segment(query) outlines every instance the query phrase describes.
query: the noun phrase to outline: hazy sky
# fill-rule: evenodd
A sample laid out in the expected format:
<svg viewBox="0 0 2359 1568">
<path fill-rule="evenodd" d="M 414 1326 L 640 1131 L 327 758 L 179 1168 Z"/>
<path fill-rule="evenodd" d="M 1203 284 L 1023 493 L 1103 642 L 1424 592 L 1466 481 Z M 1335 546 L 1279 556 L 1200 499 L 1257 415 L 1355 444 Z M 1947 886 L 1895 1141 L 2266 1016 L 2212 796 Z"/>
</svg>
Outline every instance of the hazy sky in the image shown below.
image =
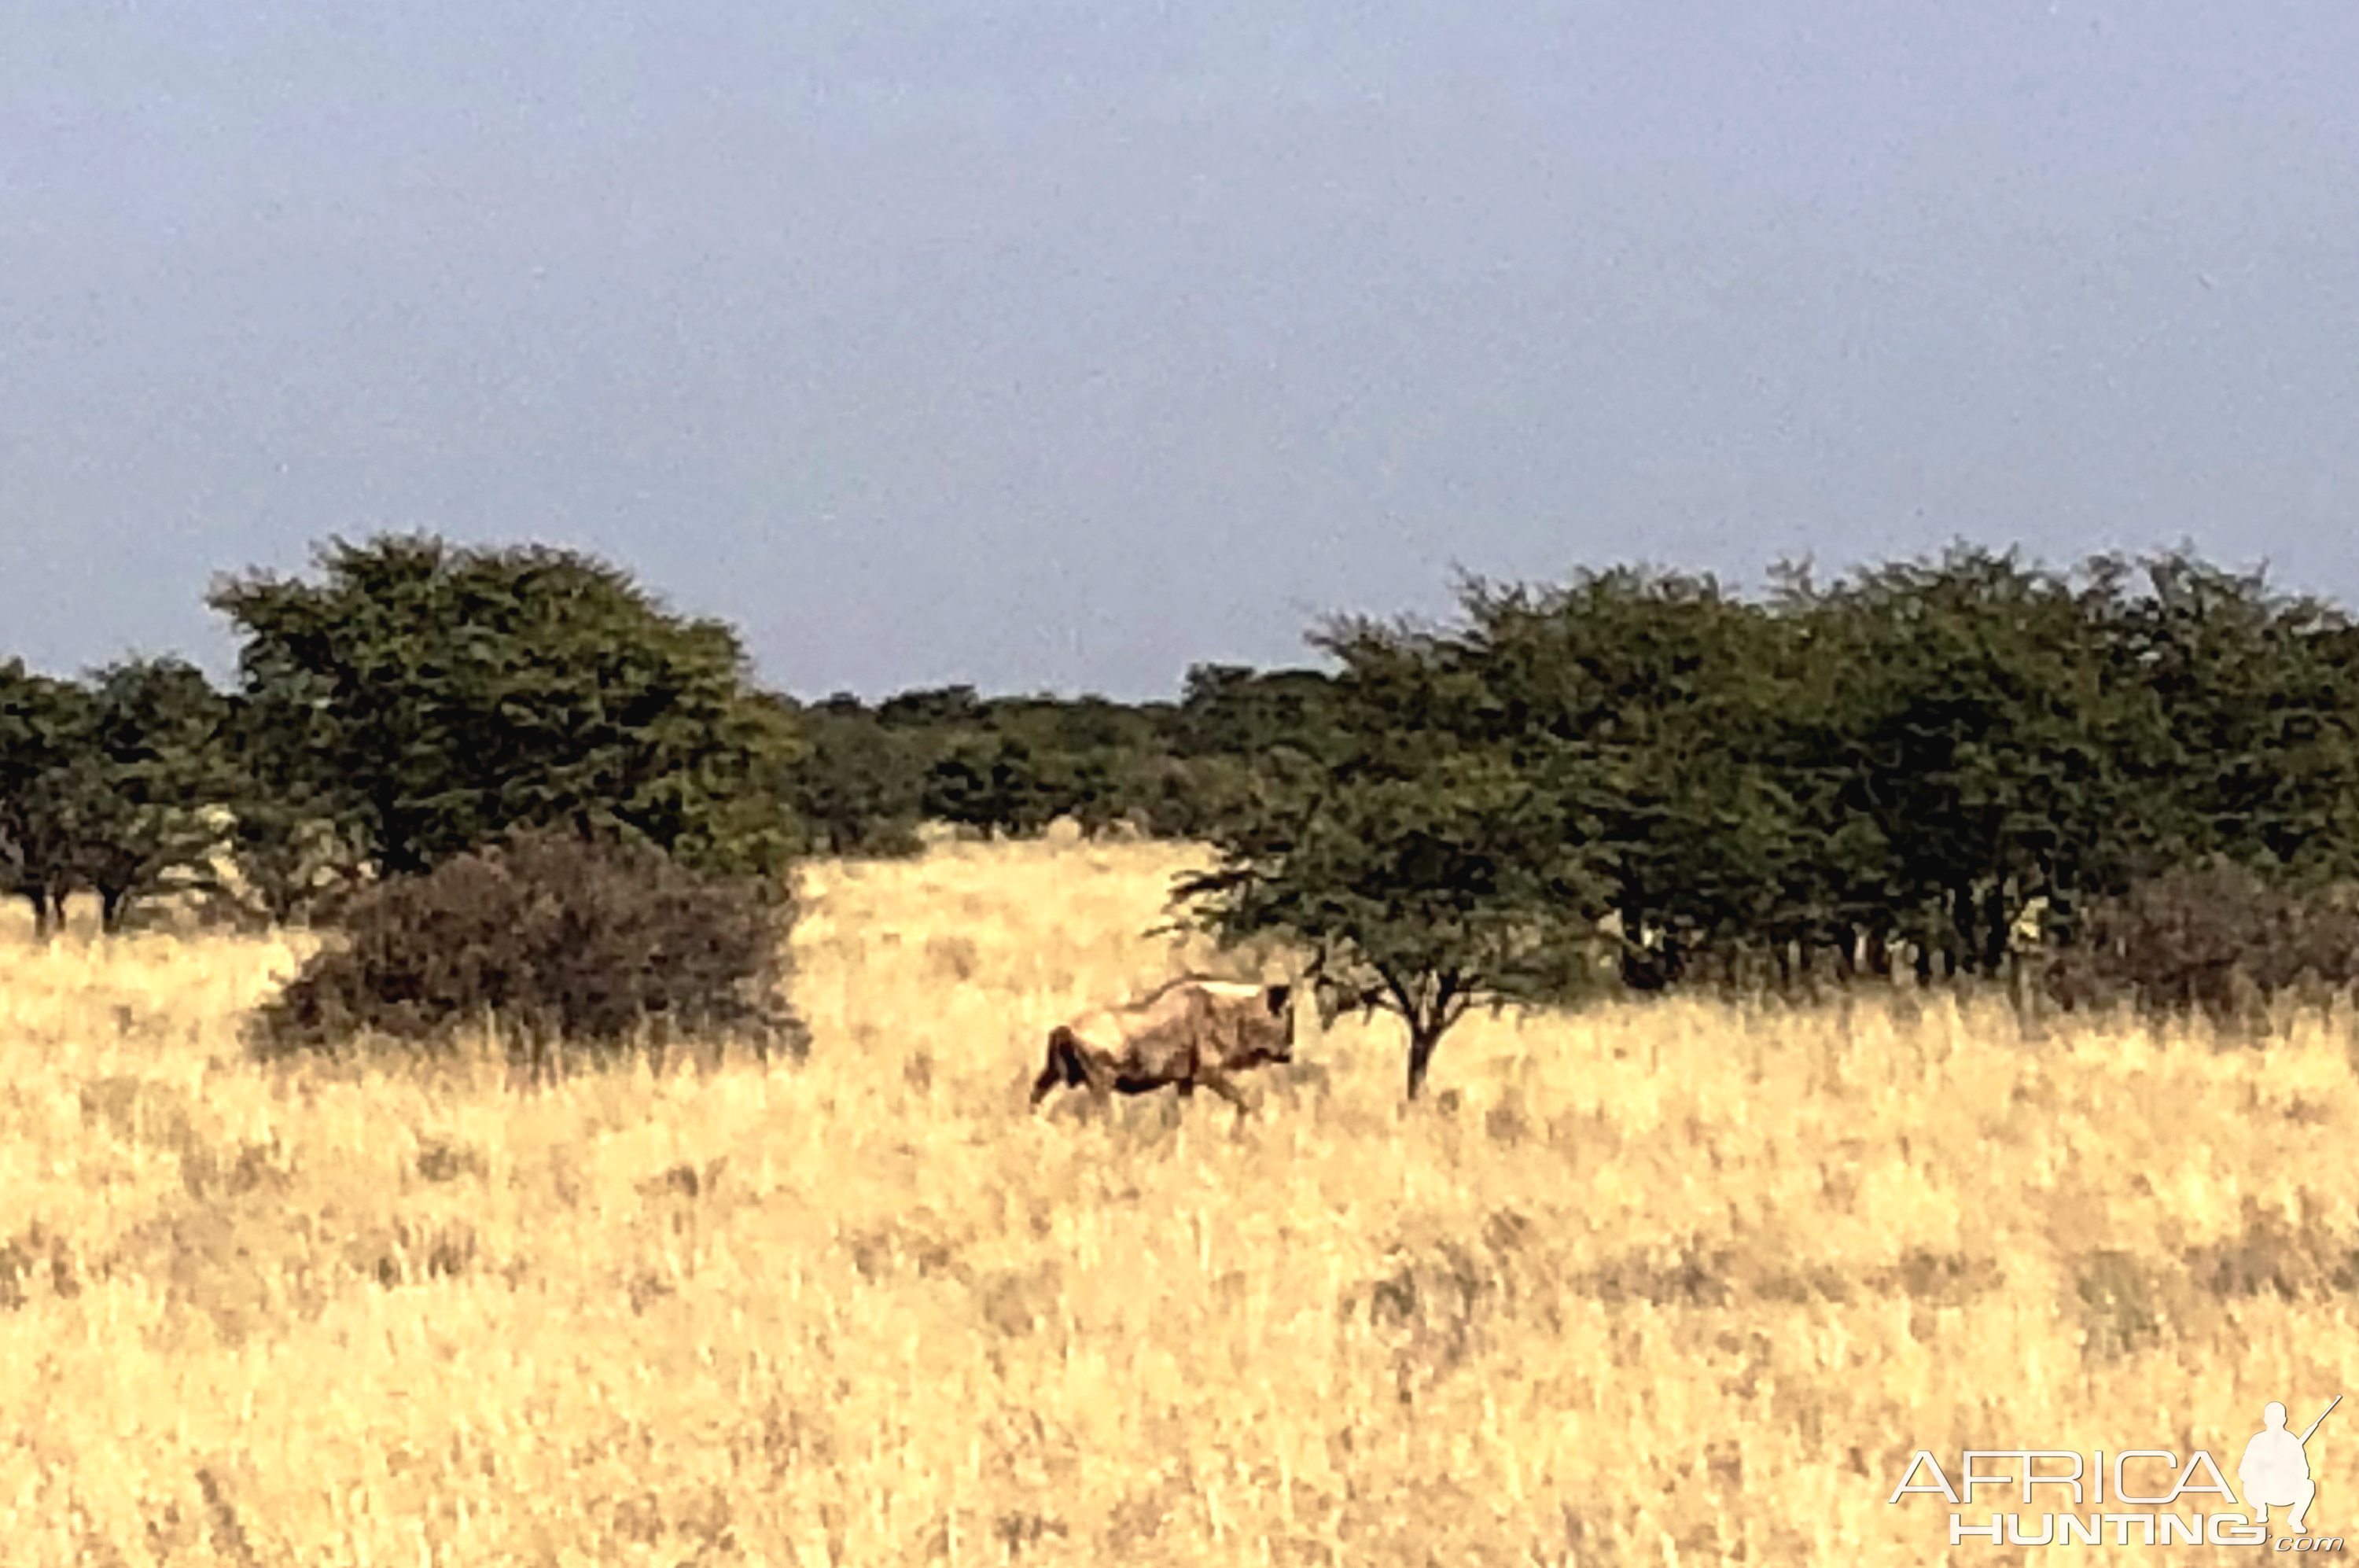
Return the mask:
<svg viewBox="0 0 2359 1568">
<path fill-rule="evenodd" d="M 231 645 L 200 600 L 215 571 L 305 565 L 312 539 L 394 527 L 584 546 L 629 568 L 679 607 L 735 621 L 769 681 L 805 695 L 971 680 L 987 689 L 1169 693 L 1190 660 L 1294 661 L 1321 611 L 1443 609 L 1451 567 L 1526 578 L 1635 558 L 1752 580 L 1779 553 L 1837 566 L 1972 537 L 2060 558 L 2189 538 L 2217 559 L 2272 561 L 2281 584 L 2359 600 L 2359 5 L 2230 0 L 1401 5 L 730 3 L 0 0 L 0 648 L 64 670 L 136 648 L 189 650 L 220 670 Z"/>
</svg>

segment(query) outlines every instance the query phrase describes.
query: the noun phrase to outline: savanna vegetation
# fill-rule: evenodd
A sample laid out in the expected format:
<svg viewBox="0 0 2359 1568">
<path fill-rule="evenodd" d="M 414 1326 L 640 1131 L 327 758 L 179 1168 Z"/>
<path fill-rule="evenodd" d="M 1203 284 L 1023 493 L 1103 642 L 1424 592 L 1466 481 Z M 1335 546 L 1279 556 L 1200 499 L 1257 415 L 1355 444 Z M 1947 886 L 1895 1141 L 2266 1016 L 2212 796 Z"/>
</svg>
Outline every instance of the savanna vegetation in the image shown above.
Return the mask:
<svg viewBox="0 0 2359 1568">
<path fill-rule="evenodd" d="M 1140 935 L 1196 851 L 1059 840 L 940 845 L 920 860 L 810 862 L 793 948 L 809 1058 L 765 1069 L 747 1053 L 589 1073 L 518 1094 L 498 1052 L 254 1061 L 244 1023 L 318 940 L 304 933 L 32 937 L 26 913 L 1 933 L 0 1385 L 15 1439 L 0 1454 L 12 1563 L 1919 1563 L 1997 1555 L 1976 1543 L 1951 1552 L 1939 1497 L 1886 1503 L 1912 1451 L 2004 1445 L 2207 1447 L 2228 1473 L 2267 1399 L 2309 1413 L 2354 1383 L 2359 1186 L 2336 1154 L 2359 1129 L 2348 1010 L 2286 1012 L 2266 1050 L 2221 1049 L 2213 1027 L 2077 1015 L 2028 1040 L 1995 1000 L 1889 989 L 1810 1009 L 1686 995 L 1571 1012 L 1475 1012 L 1454 1037 L 1447 1084 L 1404 1116 L 1392 1033 L 1350 1016 L 1252 1084 L 1262 1109 L 1247 1121 L 1165 1097 L 1026 1117 L 1023 1093 L 1047 1022 L 1212 953 Z M 2343 1532 L 2354 1475 L 2334 1418 L 2310 1445 L 2320 1530 Z"/>
<path fill-rule="evenodd" d="M 12 1562 L 1921 1563 L 1945 1548 L 1946 1511 L 1886 1504 L 1914 1449 L 2233 1445 L 2261 1403 L 2348 1387 L 2359 1190 L 2326 1156 L 2352 1136 L 2359 905 L 2359 630 L 2341 610 L 2178 553 L 2057 571 L 1975 549 L 1739 595 L 1705 577 L 1615 569 L 1550 586 L 1463 583 L 1446 623 L 1341 616 L 1313 632 L 1321 670 L 1197 666 L 1171 702 L 984 696 L 965 686 L 802 703 L 759 686 L 733 628 L 674 613 L 622 572 L 580 553 L 395 536 L 325 548 L 309 579 L 247 572 L 212 589 L 241 645 L 229 689 L 168 656 L 64 677 L 0 664 L 0 1377 L 23 1436 L 0 1463 Z M 1090 1123 L 1023 1110 L 1049 1025 L 1184 966 L 1310 978 L 1316 1032 L 1239 1122 L 1165 1098 Z"/>
<path fill-rule="evenodd" d="M 1751 598 L 1699 575 L 1613 569 L 1554 586 L 1465 582 L 1448 624 L 1340 616 L 1313 632 L 1327 671 L 1196 666 L 1174 702 L 982 696 L 963 686 L 801 704 L 757 686 L 731 627 L 674 615 L 621 572 L 575 551 L 460 549 L 424 535 L 327 546 L 311 581 L 252 572 L 217 582 L 209 598 L 240 636 L 237 682 L 224 693 L 177 659 L 128 660 L 76 681 L 0 666 L 0 880 L 45 928 L 84 892 L 113 931 L 163 899 L 266 921 L 330 920 L 368 882 L 415 877 L 523 831 L 642 845 L 699 874 L 777 888 L 794 855 L 908 855 L 929 821 L 984 837 L 1035 838 L 1054 822 L 1212 844 L 1216 862 L 1181 887 L 1184 918 L 1223 939 L 1291 942 L 1332 1007 L 1390 1011 L 1407 1026 L 1409 1094 L 1420 1093 L 1442 1037 L 1474 1007 L 1572 1003 L 1621 990 L 1808 991 L 1860 979 L 2006 983 L 2014 997 L 2236 1012 L 2295 985 L 2342 986 L 2359 970 L 2348 898 L 2359 854 L 2359 630 L 2340 609 L 2179 552 L 2055 570 L 1980 549 L 1858 570 L 1825 586 L 1792 569 Z"/>
</svg>

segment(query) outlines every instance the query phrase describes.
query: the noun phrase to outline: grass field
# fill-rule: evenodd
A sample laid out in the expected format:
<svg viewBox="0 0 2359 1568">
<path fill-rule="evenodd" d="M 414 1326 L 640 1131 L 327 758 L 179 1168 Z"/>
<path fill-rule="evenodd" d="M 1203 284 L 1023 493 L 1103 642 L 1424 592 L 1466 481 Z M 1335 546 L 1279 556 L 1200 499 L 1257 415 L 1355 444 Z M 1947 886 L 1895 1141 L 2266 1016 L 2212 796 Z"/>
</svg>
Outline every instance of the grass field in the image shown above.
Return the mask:
<svg viewBox="0 0 2359 1568">
<path fill-rule="evenodd" d="M 250 1065 L 235 1043 L 240 1015 L 299 955 L 277 941 L 0 937 L 0 1560 L 11 1564 L 1628 1563 L 1895 1564 L 2042 1561 L 2059 1552 L 1948 1541 L 1948 1503 L 1888 1497 L 1920 1447 L 1956 1475 L 1962 1448 L 2207 1449 L 2228 1476 L 2270 1399 L 2307 1419 L 2359 1380 L 2352 1025 L 2312 1018 L 2258 1052 L 2081 1024 L 2027 1040 L 2006 1013 L 1899 999 L 1785 1011 L 1686 1002 L 1467 1023 L 1441 1047 L 1430 1103 L 1401 1114 L 1399 1040 L 1386 1021 L 1306 1035 L 1302 1068 L 1251 1080 L 1262 1105 L 1242 1124 L 1209 1097 L 1125 1102 L 1110 1122 L 1023 1105 L 1050 1022 L 1200 957 L 1146 936 L 1176 858 L 1165 848 L 940 847 L 920 864 L 814 868 L 798 996 L 816 1042 L 807 1065 L 594 1076 L 522 1094 L 487 1065 L 396 1073 Z M 2311 1440 L 2315 1530 L 2359 1536 L 2359 1408 Z M 2107 1547 L 2096 1554 L 2209 1563 L 2256 1549 Z M 1989 1489 L 1967 1514 L 2018 1506 Z"/>
</svg>

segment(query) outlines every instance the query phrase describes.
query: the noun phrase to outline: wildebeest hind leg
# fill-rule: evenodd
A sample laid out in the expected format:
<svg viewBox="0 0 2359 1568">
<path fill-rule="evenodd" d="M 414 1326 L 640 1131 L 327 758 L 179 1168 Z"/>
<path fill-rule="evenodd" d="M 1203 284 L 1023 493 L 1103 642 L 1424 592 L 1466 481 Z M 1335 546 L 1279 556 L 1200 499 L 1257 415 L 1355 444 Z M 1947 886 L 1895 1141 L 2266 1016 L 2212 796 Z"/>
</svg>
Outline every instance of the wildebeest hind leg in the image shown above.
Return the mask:
<svg viewBox="0 0 2359 1568">
<path fill-rule="evenodd" d="M 1102 1111 L 1108 1110 L 1116 1084 L 1115 1073 L 1112 1066 L 1099 1060 L 1093 1053 L 1077 1051 L 1076 1055 L 1095 1105 Z"/>
</svg>

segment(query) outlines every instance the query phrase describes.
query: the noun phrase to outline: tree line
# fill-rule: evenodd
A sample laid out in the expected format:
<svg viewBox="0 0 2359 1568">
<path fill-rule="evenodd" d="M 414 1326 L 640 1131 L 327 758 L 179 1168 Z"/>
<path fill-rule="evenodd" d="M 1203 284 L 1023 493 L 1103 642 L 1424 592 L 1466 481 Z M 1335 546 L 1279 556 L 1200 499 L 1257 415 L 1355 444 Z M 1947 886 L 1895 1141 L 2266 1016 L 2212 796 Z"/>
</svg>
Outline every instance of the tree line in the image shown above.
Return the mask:
<svg viewBox="0 0 2359 1568">
<path fill-rule="evenodd" d="M 836 854 L 913 854 L 920 822 L 941 822 L 992 836 L 1031 837 L 1064 817 L 1089 837 L 1121 826 L 1158 839 L 1204 837 L 1249 795 L 1259 760 L 1327 723 L 1331 679 L 1315 670 L 1259 670 L 1237 665 L 1199 664 L 1188 671 L 1178 701 L 1120 703 L 1102 697 L 983 696 L 965 685 L 908 691 L 871 706 L 842 694 L 799 711 L 810 753 L 798 772 L 794 804 L 816 847 Z"/>
<path fill-rule="evenodd" d="M 1448 624 L 1339 618 L 1313 639 L 1340 666 L 1315 739 L 1266 758 L 1251 807 L 1211 833 L 1221 865 L 1184 885 L 1204 923 L 1226 936 L 1284 931 L 1316 950 L 1331 998 L 1399 1014 L 1408 1026 L 1412 1095 L 1442 1034 L 1472 1006 L 1699 982 L 1777 986 L 1870 975 L 1930 981 L 2004 974 L 2027 948 L 2074 956 L 2063 972 L 2129 983 L 2141 997 L 2225 995 L 2223 975 L 2267 946 L 2341 984 L 2359 977 L 2348 887 L 2359 867 L 2359 630 L 2341 609 L 2178 551 L 2050 569 L 2008 553 L 1959 546 L 1938 559 L 1869 566 L 1824 584 L 1792 568 L 1749 598 L 1701 575 L 1623 569 L 1583 572 L 1560 586 L 1463 583 Z"/>
<path fill-rule="evenodd" d="M 966 685 L 906 692 L 871 706 L 845 694 L 806 704 L 758 686 L 733 627 L 671 614 L 625 573 L 582 553 L 544 548 L 463 549 L 428 535 L 328 544 L 310 580 L 252 572 L 216 582 L 207 599 L 237 633 L 238 674 L 225 691 L 178 657 L 129 659 L 71 680 L 0 661 L 0 891 L 25 900 L 46 932 L 74 897 L 92 896 L 110 931 L 166 894 L 256 920 L 292 920 L 331 911 L 369 879 L 419 874 L 514 829 L 561 825 L 649 844 L 703 873 L 775 875 L 798 853 L 914 854 L 928 820 L 1003 837 L 1036 834 L 1062 816 L 1095 834 L 1121 822 L 1163 837 L 1199 835 L 1238 791 L 1255 756 L 1296 728 L 1322 676 L 1213 665 L 1192 670 L 1177 702 L 1125 704 L 1096 697 L 980 697 Z"/>
<path fill-rule="evenodd" d="M 1190 917 L 1227 939 L 1278 933 L 1313 953 L 1327 1000 L 1398 1013 L 1408 1024 L 1413 1092 L 1449 1025 L 1478 1004 L 1701 984 L 1787 986 L 1869 975 L 1932 981 L 2006 973 L 2026 948 L 2088 954 L 2126 948 L 2125 908 L 2177 919 L 2152 890 L 2173 877 L 2232 875 L 2270 891 L 2271 942 L 2335 968 L 2323 913 L 2359 876 L 2359 629 L 2341 608 L 2178 550 L 2054 568 L 1979 547 L 1855 570 L 1824 583 L 1792 567 L 1750 595 L 1701 574 L 1620 568 L 1542 584 L 1462 581 L 1447 621 L 1339 616 L 1310 635 L 1326 670 L 1198 665 L 1171 702 L 981 696 L 968 685 L 802 703 L 759 686 L 734 628 L 674 614 L 622 572 L 576 551 L 473 548 L 402 534 L 325 546 L 310 578 L 252 572 L 216 582 L 208 601 L 236 630 L 238 671 L 225 691 L 175 658 L 129 659 L 69 681 L 0 663 L 0 889 L 25 899 L 46 930 L 71 898 L 94 896 L 109 930 L 170 891 L 257 920 L 319 918 L 367 884 L 423 873 L 521 829 L 648 845 L 698 874 L 775 880 L 798 854 L 909 854 L 929 820 L 999 836 L 1036 833 L 1056 818 L 1209 844 L 1217 864 L 1174 890 Z"/>
</svg>

